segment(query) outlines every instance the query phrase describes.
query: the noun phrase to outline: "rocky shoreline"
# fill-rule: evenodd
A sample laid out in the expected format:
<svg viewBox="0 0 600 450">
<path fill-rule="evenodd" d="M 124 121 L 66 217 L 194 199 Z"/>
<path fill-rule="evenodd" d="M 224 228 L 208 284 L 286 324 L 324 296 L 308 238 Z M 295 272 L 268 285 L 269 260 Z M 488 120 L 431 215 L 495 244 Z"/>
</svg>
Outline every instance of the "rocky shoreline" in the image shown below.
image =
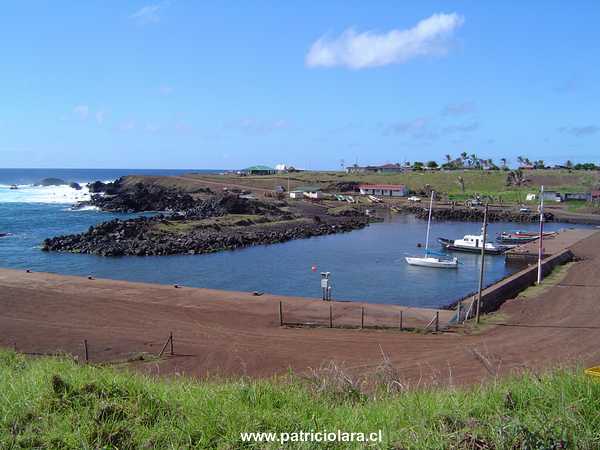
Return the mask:
<svg viewBox="0 0 600 450">
<path fill-rule="evenodd" d="M 186 254 L 200 254 L 260 245 L 279 243 L 299 239 L 350 231 L 365 227 L 369 221 L 362 218 L 346 218 L 326 222 L 288 223 L 282 222 L 230 227 L 229 229 L 217 228 L 196 230 L 183 234 L 155 232 L 152 225 L 170 223 L 169 217 L 160 216 L 152 218 L 139 218 L 125 221 L 117 220 L 103 223 L 82 234 L 56 237 L 44 241 L 43 251 L 64 251 L 76 253 L 96 254 L 102 256 L 148 256 Z"/>
<path fill-rule="evenodd" d="M 132 190 L 120 191 L 111 186 L 104 187 L 112 194 L 105 193 L 93 196 L 91 204 L 110 211 L 144 212 L 170 209 L 172 212 L 149 217 L 140 217 L 127 220 L 114 220 L 96 225 L 83 233 L 45 239 L 41 250 L 91 254 L 106 256 L 143 256 L 208 253 L 252 246 L 279 243 L 291 240 L 350 231 L 364 227 L 370 222 L 369 218 L 359 212 L 353 215 L 340 217 L 327 214 L 326 209 L 320 208 L 316 210 L 319 214 L 309 215 L 291 209 L 288 203 L 280 201 L 270 202 L 242 198 L 232 194 L 213 195 L 205 199 L 199 199 L 185 193 L 158 187 L 137 186 Z"/>
<path fill-rule="evenodd" d="M 436 220 L 450 220 L 470 222 L 483 222 L 484 208 L 434 208 L 432 212 L 432 217 Z M 487 218 L 489 222 L 505 222 L 530 223 L 539 222 L 539 215 L 532 213 L 520 213 L 508 210 L 499 210 L 489 209 Z M 428 209 L 420 206 L 403 206 L 402 211 L 415 215 L 417 218 L 427 220 L 429 211 Z M 544 216 L 546 222 L 554 221 L 554 214 L 545 211 Z"/>
</svg>

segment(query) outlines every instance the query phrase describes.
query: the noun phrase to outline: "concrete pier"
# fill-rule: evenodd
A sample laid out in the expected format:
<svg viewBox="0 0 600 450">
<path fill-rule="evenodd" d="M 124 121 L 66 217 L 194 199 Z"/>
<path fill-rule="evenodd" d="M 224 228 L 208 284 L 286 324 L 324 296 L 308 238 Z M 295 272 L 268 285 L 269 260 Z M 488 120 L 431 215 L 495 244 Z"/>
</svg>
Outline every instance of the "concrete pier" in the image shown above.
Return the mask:
<svg viewBox="0 0 600 450">
<path fill-rule="evenodd" d="M 599 230 L 593 229 L 566 229 L 561 231 L 555 236 L 548 238 L 544 238 L 543 243 L 543 258 L 547 258 L 557 254 L 570 247 L 576 243 L 590 236 Z M 507 263 L 524 263 L 528 264 L 535 263 L 538 258 L 539 241 L 537 239 L 526 244 L 520 245 L 506 252 L 505 257 Z"/>
</svg>

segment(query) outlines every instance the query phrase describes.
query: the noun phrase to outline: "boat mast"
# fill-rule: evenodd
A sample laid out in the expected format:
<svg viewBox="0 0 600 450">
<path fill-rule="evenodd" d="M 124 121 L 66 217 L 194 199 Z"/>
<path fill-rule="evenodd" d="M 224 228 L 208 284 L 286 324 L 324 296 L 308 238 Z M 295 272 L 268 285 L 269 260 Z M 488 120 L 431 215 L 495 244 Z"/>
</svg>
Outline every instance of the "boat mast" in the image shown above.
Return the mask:
<svg viewBox="0 0 600 450">
<path fill-rule="evenodd" d="M 434 196 L 435 191 L 432 191 L 431 194 L 430 204 L 429 211 L 426 238 L 425 255 L 427 256 L 428 252 L 429 242 L 430 227 L 432 215 L 432 208 Z"/>
</svg>

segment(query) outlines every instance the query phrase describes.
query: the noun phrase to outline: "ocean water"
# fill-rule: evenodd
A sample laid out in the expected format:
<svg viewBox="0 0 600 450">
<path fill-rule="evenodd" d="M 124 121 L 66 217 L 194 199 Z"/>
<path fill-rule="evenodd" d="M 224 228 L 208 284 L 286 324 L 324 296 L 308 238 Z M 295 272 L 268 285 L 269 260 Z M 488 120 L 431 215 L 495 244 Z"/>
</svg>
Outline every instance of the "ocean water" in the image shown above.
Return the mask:
<svg viewBox="0 0 600 450">
<path fill-rule="evenodd" d="M 86 195 L 86 190 L 76 191 L 67 187 L 33 187 L 34 182 L 47 177 L 56 177 L 81 184 L 96 180 L 112 180 L 129 173 L 172 174 L 190 171 L 74 170 L 0 170 L 0 232 L 11 234 L 0 239 L 0 267 L 127 280 L 173 284 L 231 290 L 258 291 L 286 295 L 320 297 L 320 271 L 328 271 L 332 273 L 333 298 L 369 302 L 433 307 L 445 305 L 477 289 L 480 257 L 474 254 L 458 254 L 461 264 L 458 270 L 440 270 L 408 266 L 404 260 L 405 256 L 423 254 L 416 244 L 425 242 L 426 223 L 409 215 L 389 215 L 384 222 L 372 224 L 364 229 L 346 233 L 204 255 L 192 255 L 149 257 L 112 257 L 42 252 L 39 247 L 45 238 L 58 235 L 82 232 L 97 223 L 115 218 L 128 218 L 132 215 L 108 213 L 95 210 L 71 210 L 72 203 Z M 438 237 L 456 238 L 479 232 L 480 224 L 457 222 L 434 222 L 432 226 L 432 240 Z M 513 272 L 517 268 L 505 265 L 503 256 L 486 257 L 485 281 L 489 284 Z M 518 224 L 492 223 L 489 228 L 491 238 L 501 231 L 518 229 L 537 230 L 536 224 Z M 570 226 L 557 223 L 547 223 L 546 230 L 554 230 Z M 11 183 L 21 186 L 18 190 L 9 190 Z"/>
</svg>

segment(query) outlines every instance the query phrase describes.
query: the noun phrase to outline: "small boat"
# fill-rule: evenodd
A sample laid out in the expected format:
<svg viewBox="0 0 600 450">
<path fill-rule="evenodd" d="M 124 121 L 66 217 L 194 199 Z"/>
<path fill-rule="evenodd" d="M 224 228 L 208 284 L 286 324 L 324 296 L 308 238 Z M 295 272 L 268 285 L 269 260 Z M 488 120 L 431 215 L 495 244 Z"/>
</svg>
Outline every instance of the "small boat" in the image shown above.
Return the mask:
<svg viewBox="0 0 600 450">
<path fill-rule="evenodd" d="M 502 244 L 523 244 L 531 242 L 537 240 L 540 236 L 519 236 L 509 233 L 502 233 L 495 239 Z"/>
<path fill-rule="evenodd" d="M 425 256 L 423 257 L 407 257 L 405 258 L 408 264 L 416 266 L 428 267 L 437 268 L 458 268 L 458 260 L 456 257 L 452 258 L 437 257 L 429 256 Z"/>
<path fill-rule="evenodd" d="M 372 195 L 368 195 L 368 199 L 372 201 L 374 203 L 381 203 L 382 201 L 381 199 L 377 197 Z"/>
<path fill-rule="evenodd" d="M 539 233 L 533 232 L 515 231 L 517 232 L 504 232 L 500 233 L 496 240 L 503 244 L 523 244 L 531 242 L 539 239 Z M 543 232 L 543 238 L 545 239 L 552 238 L 556 236 L 558 232 Z"/>
<path fill-rule="evenodd" d="M 348 195 L 346 197 L 346 201 L 349 203 L 355 203 L 355 199 L 352 196 Z"/>
<path fill-rule="evenodd" d="M 483 235 L 466 235 L 461 239 L 454 240 L 443 238 L 438 238 L 438 242 L 447 250 L 475 253 L 481 253 L 482 249 Z M 484 253 L 489 254 L 496 255 L 504 253 L 509 247 L 501 245 L 496 245 L 486 241 L 484 248 Z"/>
<path fill-rule="evenodd" d="M 12 184 L 9 189 L 12 190 L 18 190 L 18 186 L 14 184 Z"/>
<path fill-rule="evenodd" d="M 426 237 L 425 255 L 422 257 L 406 257 L 405 260 L 410 265 L 437 268 L 458 268 L 458 258 L 454 257 L 450 258 L 445 255 L 437 254 L 429 250 L 429 239 L 432 211 L 432 207 L 434 195 L 434 192 L 432 191 L 430 203 L 429 213 Z"/>
<path fill-rule="evenodd" d="M 535 237 L 535 238 L 539 237 L 539 232 L 514 231 L 516 232 L 510 233 L 513 235 L 517 237 Z M 559 233 L 555 232 L 543 232 L 543 237 L 545 238 L 554 237 Z"/>
</svg>

